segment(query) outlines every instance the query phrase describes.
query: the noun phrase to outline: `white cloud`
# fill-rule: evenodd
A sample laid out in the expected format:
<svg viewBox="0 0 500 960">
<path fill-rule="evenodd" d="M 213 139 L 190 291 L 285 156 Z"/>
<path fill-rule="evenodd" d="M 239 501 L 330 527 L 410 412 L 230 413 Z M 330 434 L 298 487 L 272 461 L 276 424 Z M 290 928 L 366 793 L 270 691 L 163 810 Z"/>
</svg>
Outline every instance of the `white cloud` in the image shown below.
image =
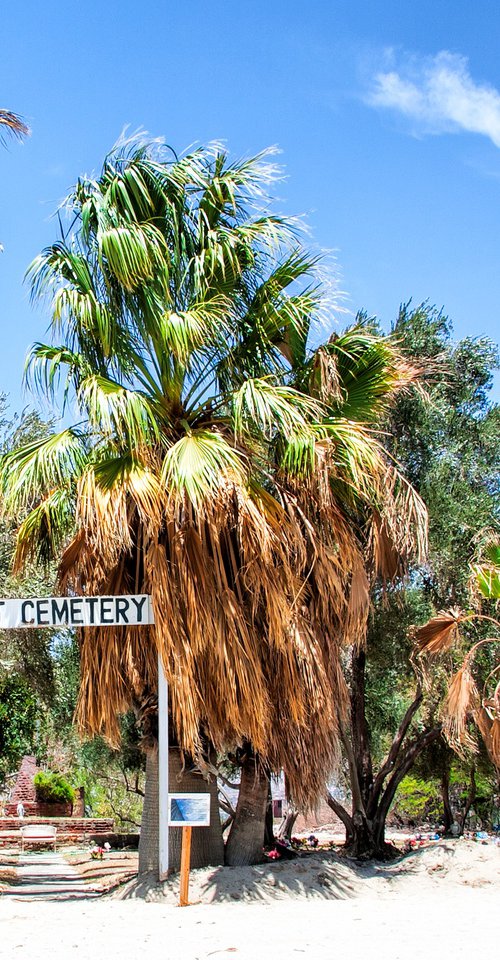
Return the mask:
<svg viewBox="0 0 500 960">
<path fill-rule="evenodd" d="M 481 134 L 491 139 L 495 146 L 500 147 L 500 92 L 492 86 L 474 82 L 469 71 L 467 58 L 447 51 L 441 51 L 435 57 L 423 58 L 410 57 L 399 68 L 376 74 L 371 92 L 366 99 L 369 104 L 376 107 L 391 108 L 416 121 L 422 130 L 433 133 L 465 131 Z"/>
</svg>

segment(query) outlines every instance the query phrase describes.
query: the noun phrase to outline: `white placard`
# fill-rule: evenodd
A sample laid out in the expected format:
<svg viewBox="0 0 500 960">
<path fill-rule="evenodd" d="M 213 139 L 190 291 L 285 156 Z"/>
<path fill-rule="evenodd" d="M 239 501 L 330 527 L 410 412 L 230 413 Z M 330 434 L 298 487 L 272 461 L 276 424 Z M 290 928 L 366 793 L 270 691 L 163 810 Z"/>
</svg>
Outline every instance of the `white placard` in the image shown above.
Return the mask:
<svg viewBox="0 0 500 960">
<path fill-rule="evenodd" d="M 210 826 L 210 793 L 169 793 L 168 816 L 168 824 L 173 827 L 180 826 Z"/>
<path fill-rule="evenodd" d="M 20 599 L 0 599 L 0 629 L 18 628 L 116 626 L 141 625 L 154 624 L 154 618 L 150 595 L 129 595 L 124 596 L 32 598 Z"/>
</svg>

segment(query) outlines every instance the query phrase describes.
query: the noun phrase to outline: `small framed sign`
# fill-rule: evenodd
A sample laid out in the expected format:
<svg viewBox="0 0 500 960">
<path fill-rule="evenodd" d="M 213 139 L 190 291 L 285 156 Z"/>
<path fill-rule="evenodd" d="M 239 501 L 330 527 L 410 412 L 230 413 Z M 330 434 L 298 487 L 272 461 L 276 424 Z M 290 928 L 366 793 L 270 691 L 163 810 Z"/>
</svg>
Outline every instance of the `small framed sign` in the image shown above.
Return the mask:
<svg viewBox="0 0 500 960">
<path fill-rule="evenodd" d="M 174 827 L 210 826 L 210 793 L 190 793 L 186 794 L 176 793 L 169 793 L 168 798 L 168 825 Z"/>
</svg>

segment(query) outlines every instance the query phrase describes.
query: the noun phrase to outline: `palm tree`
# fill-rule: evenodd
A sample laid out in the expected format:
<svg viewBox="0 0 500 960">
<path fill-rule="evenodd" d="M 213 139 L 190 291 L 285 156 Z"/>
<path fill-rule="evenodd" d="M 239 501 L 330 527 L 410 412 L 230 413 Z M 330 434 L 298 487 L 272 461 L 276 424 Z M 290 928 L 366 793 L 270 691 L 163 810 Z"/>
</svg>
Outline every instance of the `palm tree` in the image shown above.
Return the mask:
<svg viewBox="0 0 500 960">
<path fill-rule="evenodd" d="M 171 692 L 171 733 L 182 755 L 207 766 L 210 752 L 249 743 L 271 770 L 285 769 L 295 797 L 305 804 L 316 796 L 337 754 L 339 706 L 332 701 L 339 631 L 325 643 L 301 597 L 307 589 L 314 532 L 289 485 L 269 468 L 276 450 L 290 446 L 287 479 L 294 473 L 293 440 L 306 444 L 320 413 L 320 402 L 289 385 L 289 345 L 302 335 L 320 304 L 313 262 L 297 241 L 295 224 L 257 208 L 274 170 L 265 156 L 231 165 L 220 148 L 201 149 L 181 159 L 157 156 L 152 149 L 136 144 L 110 154 L 98 179 L 81 179 L 67 201 L 72 229 L 36 259 L 28 272 L 34 297 L 50 296 L 55 344 L 35 344 L 29 359 L 29 373 L 40 390 L 56 392 L 62 374 L 64 400 L 75 398 L 79 423 L 5 456 L 1 470 L 7 509 L 25 517 L 18 530 L 17 564 L 61 556 L 59 588 L 88 594 L 151 593 L 156 616 L 155 628 L 94 628 L 81 635 L 81 686 L 77 714 L 82 730 L 119 742 L 118 716 L 132 706 L 142 727 L 150 786 L 157 776 L 156 733 L 157 654 L 161 656 Z M 156 869 L 157 847 L 146 844 L 157 798 L 147 789 L 140 869 Z M 338 560 L 322 568 L 322 595 L 338 596 Z M 339 626 L 345 606 L 329 615 Z"/>
<path fill-rule="evenodd" d="M 291 359 L 295 385 L 322 404 L 323 416 L 307 439 L 293 438 L 281 451 L 282 470 L 292 460 L 294 467 L 293 478 L 288 478 L 300 507 L 315 530 L 315 561 L 311 568 L 307 592 L 317 628 L 330 637 L 333 633 L 331 596 L 323 594 L 322 569 L 337 562 L 337 592 L 333 606 L 341 610 L 343 602 L 347 608 L 341 628 L 345 650 L 343 660 L 346 670 L 335 676 L 331 695 L 336 704 L 349 703 L 349 708 L 338 712 L 339 732 L 352 790 L 352 812 L 349 816 L 338 803 L 335 811 L 345 822 L 350 848 L 356 854 L 383 850 L 387 794 L 378 808 L 374 809 L 374 781 L 365 708 L 365 643 L 371 590 L 405 574 L 412 559 L 422 562 L 427 549 L 427 511 L 420 497 L 388 457 L 383 444 L 383 423 L 391 404 L 401 391 L 416 388 L 423 372 L 407 362 L 393 339 L 381 336 L 362 314 L 352 328 L 334 336 L 308 358 L 305 342 L 296 341 Z M 420 703 L 418 689 L 408 722 Z M 344 558 L 349 555 L 346 584 Z"/>
</svg>

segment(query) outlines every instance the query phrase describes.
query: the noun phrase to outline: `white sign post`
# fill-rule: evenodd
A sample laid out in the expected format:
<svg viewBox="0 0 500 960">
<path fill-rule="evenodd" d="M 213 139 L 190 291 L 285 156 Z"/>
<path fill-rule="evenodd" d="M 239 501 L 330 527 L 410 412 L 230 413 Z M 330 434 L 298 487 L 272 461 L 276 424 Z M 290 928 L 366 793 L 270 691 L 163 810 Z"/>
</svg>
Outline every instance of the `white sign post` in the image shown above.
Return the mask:
<svg viewBox="0 0 500 960">
<path fill-rule="evenodd" d="M 158 737 L 159 791 L 159 881 L 167 879 L 169 867 L 169 845 L 168 804 L 169 782 L 169 742 L 168 719 L 168 687 L 161 659 L 158 655 Z"/>
</svg>

